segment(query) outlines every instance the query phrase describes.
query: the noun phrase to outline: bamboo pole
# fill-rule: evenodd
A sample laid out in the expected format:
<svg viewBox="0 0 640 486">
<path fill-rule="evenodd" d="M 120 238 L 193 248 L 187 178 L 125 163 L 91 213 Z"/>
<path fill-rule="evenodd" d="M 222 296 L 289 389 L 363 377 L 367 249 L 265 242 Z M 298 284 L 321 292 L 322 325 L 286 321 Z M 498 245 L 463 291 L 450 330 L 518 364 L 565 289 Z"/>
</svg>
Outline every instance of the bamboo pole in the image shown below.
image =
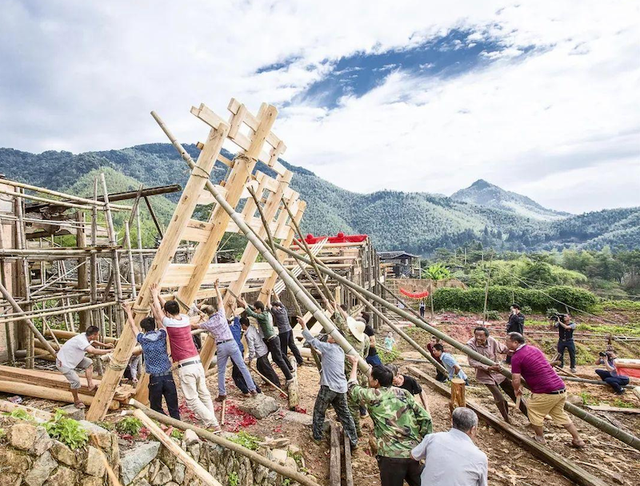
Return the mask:
<svg viewBox="0 0 640 486">
<path fill-rule="evenodd" d="M 55 356 L 56 352 L 46 339 L 35 326 L 31 320 L 27 317 L 23 317 L 19 319 L 25 322 L 31 331 L 52 355 Z M 13 298 L 6 288 L 0 282 L 0 292 L 3 296 L 12 306 L 16 312 L 23 313 L 22 309 L 20 307 Z"/>
<path fill-rule="evenodd" d="M 125 239 L 127 247 L 128 253 L 128 259 L 130 270 L 131 297 L 132 299 L 136 299 L 137 295 L 134 264 L 130 234 L 129 222 L 125 220 Z"/>
<path fill-rule="evenodd" d="M 115 247 L 118 245 L 117 236 L 114 228 L 111 210 L 111 205 L 109 201 L 108 192 L 104 172 L 100 172 L 100 176 L 103 193 L 105 214 L 107 221 L 107 228 L 111 246 Z M 121 277 L 120 274 L 120 265 L 118 252 L 114 251 L 112 257 L 112 265 L 113 277 L 115 281 L 116 297 L 117 303 L 121 302 L 123 298 Z M 117 333 L 119 336 L 122 331 L 122 312 L 116 309 L 116 321 Z"/>
<path fill-rule="evenodd" d="M 373 293 L 354 284 L 347 279 L 326 268 L 320 268 L 323 272 L 345 285 L 360 292 L 366 297 L 379 303 L 389 310 L 393 312 L 446 342 L 452 346 L 485 365 L 492 366 L 496 364 L 492 361 L 432 326 L 416 318 L 409 313 L 391 304 Z M 640 450 L 640 439 L 606 422 L 576 406 L 567 402 L 565 405 L 565 410 L 582 419 L 600 430 L 633 447 Z M 296 253 L 277 244 L 278 248 L 282 249 L 287 253 L 304 262 L 310 263 L 307 259 Z M 512 379 L 511 372 L 503 368 L 501 372 L 505 377 Z"/>
<path fill-rule="evenodd" d="M 58 315 L 63 315 L 75 312 L 92 310 L 93 309 L 99 309 L 119 305 L 114 302 L 107 302 L 91 305 L 87 305 L 83 304 L 65 307 L 59 310 L 36 313 L 27 313 L 21 310 L 17 311 L 17 314 L 1 320 L 0 323 L 20 321 L 26 319 L 34 319 Z"/>
<path fill-rule="evenodd" d="M 177 420 L 149 409 L 136 400 L 132 399 L 129 404 L 142 411 L 149 417 L 161 423 L 183 430 L 192 430 L 200 437 L 250 459 L 250 460 L 267 468 L 304 486 L 320 486 L 312 476 L 308 476 L 275 462 L 270 460 L 264 456 L 248 449 L 234 442 L 192 424 Z"/>
<path fill-rule="evenodd" d="M 65 198 L 72 201 L 81 202 L 87 205 L 102 205 L 102 203 L 87 199 L 47 189 L 14 181 L 3 179 L 3 184 L 4 184 L 41 193 Z M 111 208 L 121 210 L 130 210 L 130 206 L 118 205 L 113 205 Z"/>
<path fill-rule="evenodd" d="M 185 465 L 187 469 L 201 480 L 205 485 L 212 486 L 223 486 L 215 478 L 189 455 L 175 442 L 160 429 L 141 409 L 133 411 L 134 417 L 138 418 L 149 431 L 181 462 Z"/>
<path fill-rule="evenodd" d="M 297 298 L 304 306 L 343 349 L 345 353 L 358 357 L 360 371 L 365 372 L 369 371 L 369 366 L 366 362 L 349 343 L 336 328 L 329 318 L 325 315 L 323 311 L 307 297 L 302 287 L 271 254 L 262 240 L 253 234 L 250 228 L 242 218 L 226 200 L 211 181 L 207 179 L 204 186 L 214 197 L 219 205 L 231 218 L 264 258 L 278 274 L 285 284 L 292 287 Z M 158 115 L 152 112 L 155 119 L 192 170 L 196 165 L 189 155 L 166 127 Z"/>
<path fill-rule="evenodd" d="M 13 337 L 13 327 L 8 323 L 4 323 L 5 329 L 5 333 L 6 343 L 7 349 L 8 361 L 10 365 L 14 365 L 15 361 L 15 350 Z M 6 286 L 6 277 L 5 273 L 6 269 L 4 260 L 0 259 L 0 283 L 4 286 Z M 0 248 L 4 248 L 4 232 L 3 225 L 0 221 Z"/>
</svg>

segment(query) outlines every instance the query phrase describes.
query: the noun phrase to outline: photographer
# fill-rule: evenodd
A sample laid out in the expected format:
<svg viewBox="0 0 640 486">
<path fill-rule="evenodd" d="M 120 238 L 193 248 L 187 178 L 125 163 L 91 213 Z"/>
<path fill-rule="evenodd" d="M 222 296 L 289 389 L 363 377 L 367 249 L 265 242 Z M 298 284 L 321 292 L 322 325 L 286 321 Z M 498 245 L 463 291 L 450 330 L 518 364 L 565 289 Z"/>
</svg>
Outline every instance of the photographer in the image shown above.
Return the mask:
<svg viewBox="0 0 640 486">
<path fill-rule="evenodd" d="M 604 365 L 606 369 L 596 369 L 595 371 L 598 376 L 610 386 L 612 387 L 616 394 L 620 395 L 624 394 L 624 387 L 629 384 L 629 377 L 618 375 L 615 362 L 616 356 L 611 350 L 606 352 L 600 352 L 598 361 L 595 363 L 598 365 Z"/>
<path fill-rule="evenodd" d="M 564 368 L 564 351 L 568 349 L 570 360 L 570 370 L 572 373 L 576 373 L 576 350 L 573 338 L 573 333 L 576 328 L 576 324 L 572 322 L 569 315 L 563 314 L 556 314 L 550 318 L 555 320 L 554 327 L 558 329 L 559 334 L 559 338 L 557 346 L 557 350 L 559 357 L 559 367 Z"/>
<path fill-rule="evenodd" d="M 524 335 L 524 327 L 525 317 L 520 310 L 520 306 L 514 303 L 510 307 L 510 313 L 508 322 L 506 327 L 506 331 L 507 335 L 514 332 Z M 506 357 L 505 363 L 510 364 L 511 362 L 512 352 L 509 352 Z"/>
</svg>

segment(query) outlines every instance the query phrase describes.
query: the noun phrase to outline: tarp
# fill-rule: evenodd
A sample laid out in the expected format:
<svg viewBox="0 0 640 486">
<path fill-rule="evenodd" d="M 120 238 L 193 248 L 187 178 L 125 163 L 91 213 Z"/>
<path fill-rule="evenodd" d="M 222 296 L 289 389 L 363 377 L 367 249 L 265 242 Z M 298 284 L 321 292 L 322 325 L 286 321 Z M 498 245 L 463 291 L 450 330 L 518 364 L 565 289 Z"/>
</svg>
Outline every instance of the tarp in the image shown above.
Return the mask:
<svg viewBox="0 0 640 486">
<path fill-rule="evenodd" d="M 430 295 L 428 291 L 417 292 L 413 293 L 405 289 L 401 288 L 399 288 L 400 293 L 401 293 L 406 296 L 413 299 L 422 299 L 427 297 Z"/>
<path fill-rule="evenodd" d="M 307 234 L 305 238 L 306 243 L 312 245 L 317 243 L 327 238 L 329 243 L 359 243 L 365 241 L 369 236 L 365 234 L 353 235 L 346 235 L 340 231 L 336 236 L 315 236 L 311 234 Z"/>
</svg>

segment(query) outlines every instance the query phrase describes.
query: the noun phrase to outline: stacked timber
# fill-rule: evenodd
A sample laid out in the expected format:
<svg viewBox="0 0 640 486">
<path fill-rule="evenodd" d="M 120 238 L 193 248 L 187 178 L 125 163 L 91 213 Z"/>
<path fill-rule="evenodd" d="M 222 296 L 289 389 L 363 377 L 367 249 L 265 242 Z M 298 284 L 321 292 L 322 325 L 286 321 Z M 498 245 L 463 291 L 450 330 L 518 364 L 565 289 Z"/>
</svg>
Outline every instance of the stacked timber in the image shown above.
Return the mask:
<svg viewBox="0 0 640 486">
<path fill-rule="evenodd" d="M 69 384 L 62 374 L 55 372 L 43 370 L 14 368 L 7 366 L 0 366 L 0 392 L 34 397 L 51 400 L 73 403 L 73 398 L 69 389 Z M 117 409 L 131 398 L 135 392 L 135 388 L 128 385 L 118 386 L 109 409 Z M 91 404 L 96 388 L 91 390 L 87 387 L 85 378 L 81 378 L 81 386 L 79 393 L 81 401 L 87 405 Z M 100 380 L 93 380 L 96 387 L 100 385 Z"/>
</svg>

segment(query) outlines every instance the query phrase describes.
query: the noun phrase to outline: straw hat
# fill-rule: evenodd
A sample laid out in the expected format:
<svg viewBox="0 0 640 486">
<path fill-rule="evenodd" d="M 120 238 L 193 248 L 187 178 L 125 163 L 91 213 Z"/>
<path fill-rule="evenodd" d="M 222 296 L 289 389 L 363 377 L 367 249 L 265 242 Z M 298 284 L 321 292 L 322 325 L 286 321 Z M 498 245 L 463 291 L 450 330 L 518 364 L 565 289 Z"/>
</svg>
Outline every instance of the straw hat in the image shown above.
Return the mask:
<svg viewBox="0 0 640 486">
<path fill-rule="evenodd" d="M 347 318 L 347 324 L 352 335 L 360 342 L 364 342 L 364 337 L 365 323 L 361 321 L 358 321 L 349 315 Z"/>
</svg>

